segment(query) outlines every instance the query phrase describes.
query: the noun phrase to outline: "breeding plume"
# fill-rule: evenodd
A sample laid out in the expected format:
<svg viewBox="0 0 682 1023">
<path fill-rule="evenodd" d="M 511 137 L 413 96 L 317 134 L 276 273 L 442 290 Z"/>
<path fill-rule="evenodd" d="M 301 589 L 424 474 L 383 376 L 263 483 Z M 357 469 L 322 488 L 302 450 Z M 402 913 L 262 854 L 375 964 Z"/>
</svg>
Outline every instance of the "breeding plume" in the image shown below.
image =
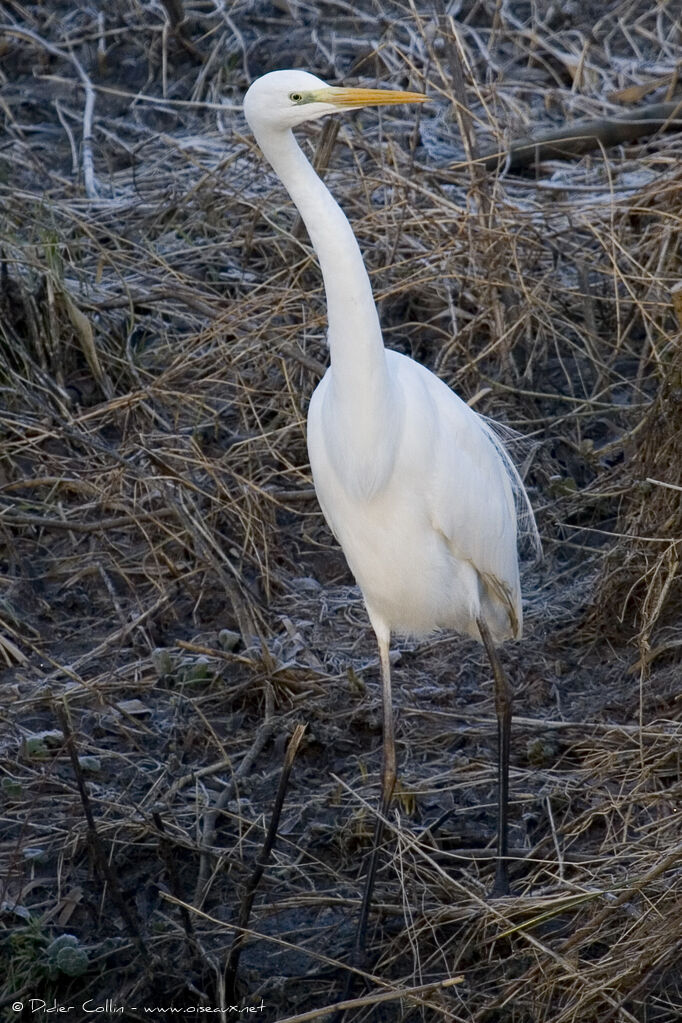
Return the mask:
<svg viewBox="0 0 682 1023">
<path fill-rule="evenodd" d="M 385 349 L 367 272 L 349 222 L 298 146 L 291 129 L 306 121 L 367 105 L 419 103 L 427 97 L 411 92 L 330 87 L 311 73 L 274 70 L 253 83 L 245 96 L 244 113 L 261 149 L 286 188 L 305 223 L 321 267 L 327 300 L 330 366 L 311 398 L 308 416 L 308 448 L 316 492 L 324 514 L 361 589 L 379 647 L 383 696 L 383 756 L 381 805 L 356 940 L 356 954 L 363 946 L 384 818 L 388 812 L 396 777 L 389 648 L 392 631 L 419 636 L 441 627 L 456 630 L 483 642 L 492 663 L 499 737 L 498 848 L 495 894 L 507 893 L 507 809 L 511 697 L 495 647 L 521 635 L 522 619 L 517 550 L 516 495 L 527 501 L 523 487 L 507 455 L 487 424 L 441 380 L 410 357 Z"/>
</svg>

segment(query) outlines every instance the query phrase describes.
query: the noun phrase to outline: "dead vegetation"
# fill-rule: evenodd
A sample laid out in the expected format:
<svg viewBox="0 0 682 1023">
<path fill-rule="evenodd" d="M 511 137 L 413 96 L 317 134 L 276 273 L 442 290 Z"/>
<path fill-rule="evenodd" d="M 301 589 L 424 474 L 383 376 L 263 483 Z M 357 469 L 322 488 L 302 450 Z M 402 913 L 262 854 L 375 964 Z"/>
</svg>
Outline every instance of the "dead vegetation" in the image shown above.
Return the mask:
<svg viewBox="0 0 682 1023">
<path fill-rule="evenodd" d="M 539 162 L 522 177 L 477 171 L 476 156 L 542 129 L 676 100 L 681 38 L 675 4 L 466 2 L 438 15 L 426 4 L 223 4 L 213 0 L 1 4 L 0 333 L 0 653 L 3 665 L 0 1005 L 37 998 L 78 1006 L 112 1000 L 136 1020 L 147 1005 L 219 1005 L 242 898 L 259 856 L 288 740 L 299 722 L 309 725 L 295 761 L 273 854 L 258 888 L 233 996 L 271 1020 L 322 1011 L 340 992 L 339 964 L 347 960 L 378 788 L 379 698 L 374 648 L 360 600 L 314 502 L 305 451 L 305 403 L 326 363 L 324 302 L 317 266 L 293 210 L 247 135 L 238 104 L 250 79 L 274 67 L 303 66 L 331 79 L 423 89 L 434 99 L 424 110 L 350 114 L 334 137 L 321 125 L 306 133 L 356 231 L 372 276 L 388 344 L 424 360 L 479 409 L 529 438 L 518 450 L 543 536 L 545 560 L 526 569 L 526 637 L 504 653 L 517 693 L 512 760 L 514 899 L 487 901 L 494 840 L 494 712 L 482 652 L 455 636 L 402 644 L 396 672 L 401 787 L 378 883 L 367 992 L 346 1018 L 449 1020 L 506 1023 L 673 1023 L 682 1009 L 679 654 L 682 132 L 675 127 L 573 160 Z"/>
</svg>

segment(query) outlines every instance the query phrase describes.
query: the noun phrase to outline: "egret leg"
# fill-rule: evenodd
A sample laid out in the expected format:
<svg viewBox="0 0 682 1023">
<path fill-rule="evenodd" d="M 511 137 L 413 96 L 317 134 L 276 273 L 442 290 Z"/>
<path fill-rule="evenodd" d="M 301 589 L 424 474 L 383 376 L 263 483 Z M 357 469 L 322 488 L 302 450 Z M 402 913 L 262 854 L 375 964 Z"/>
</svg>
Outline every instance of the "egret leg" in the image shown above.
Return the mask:
<svg viewBox="0 0 682 1023">
<path fill-rule="evenodd" d="M 376 821 L 371 858 L 366 878 L 359 920 L 355 938 L 353 956 L 355 966 L 364 950 L 368 920 L 384 828 L 384 821 L 389 811 L 396 780 L 396 761 L 389 650 L 389 637 L 379 638 L 379 647 L 381 666 L 383 721 L 383 742 L 381 796 L 379 814 Z"/>
<path fill-rule="evenodd" d="M 366 878 L 354 943 L 351 964 L 356 969 L 361 968 L 365 945 L 368 920 L 384 829 L 384 821 L 389 811 L 396 780 L 396 760 L 389 651 L 390 633 L 384 633 L 375 628 L 378 640 L 381 666 L 383 718 L 383 742 L 380 811 L 376 821 L 371 856 Z M 347 1000 L 351 995 L 355 973 L 350 971 L 347 975 L 341 1001 Z M 339 1010 L 333 1018 L 332 1023 L 337 1023 L 343 1015 L 343 1010 Z"/>
<path fill-rule="evenodd" d="M 498 828 L 496 873 L 491 895 L 500 896 L 509 895 L 508 856 L 508 811 L 509 789 L 509 768 L 513 693 L 510 685 L 505 676 L 501 662 L 487 625 L 482 618 L 477 618 L 477 626 L 493 670 L 495 703 L 498 726 Z"/>
</svg>

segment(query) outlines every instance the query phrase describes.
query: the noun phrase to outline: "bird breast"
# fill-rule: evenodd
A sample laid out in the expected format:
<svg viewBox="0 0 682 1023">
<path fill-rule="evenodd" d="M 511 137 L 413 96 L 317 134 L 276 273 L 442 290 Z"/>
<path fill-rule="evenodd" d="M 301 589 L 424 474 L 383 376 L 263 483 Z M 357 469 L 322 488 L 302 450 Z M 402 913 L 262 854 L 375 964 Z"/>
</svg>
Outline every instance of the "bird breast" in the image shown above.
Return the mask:
<svg viewBox="0 0 682 1023">
<path fill-rule="evenodd" d="M 391 630 L 418 635 L 444 626 L 478 638 L 476 619 L 483 613 L 497 642 L 519 632 L 520 610 L 514 499 L 505 468 L 479 417 L 433 374 L 409 358 L 387 350 L 386 397 L 379 393 L 341 395 L 334 387 L 333 371 L 329 371 L 312 396 L 308 420 L 308 446 L 314 481 L 320 505 L 362 591 L 371 617 Z"/>
</svg>

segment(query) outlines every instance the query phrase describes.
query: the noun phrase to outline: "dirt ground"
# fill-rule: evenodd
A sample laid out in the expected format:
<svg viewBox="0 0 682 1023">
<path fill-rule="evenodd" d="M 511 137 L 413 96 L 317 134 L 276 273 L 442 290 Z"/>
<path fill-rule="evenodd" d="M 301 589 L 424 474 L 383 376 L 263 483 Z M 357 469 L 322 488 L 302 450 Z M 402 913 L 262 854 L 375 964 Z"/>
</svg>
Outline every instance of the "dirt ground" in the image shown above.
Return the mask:
<svg viewBox="0 0 682 1023">
<path fill-rule="evenodd" d="M 256 148 L 241 114 L 243 92 L 255 77 L 274 68 L 303 67 L 334 83 L 417 89 L 431 98 L 423 108 L 350 112 L 334 131 L 322 121 L 298 133 L 351 220 L 370 272 L 387 344 L 424 362 L 477 409 L 504 426 L 536 513 L 545 555 L 523 558 L 525 637 L 501 652 L 515 692 L 511 782 L 512 897 L 488 898 L 494 868 L 496 727 L 489 667 L 478 644 L 447 634 L 394 642 L 399 780 L 371 917 L 369 952 L 345 1021 L 413 1020 L 491 1023 L 675 1023 L 682 1011 L 682 926 L 680 537 L 682 533 L 682 116 L 668 111 L 644 135 L 537 158 L 513 172 L 503 158 L 513 140 L 590 120 L 642 122 L 652 105 L 680 100 L 681 31 L 676 3 L 479 0 L 450 4 L 192 0 L 26 3 L 0 1 L 0 386 L 0 1019 L 187 1018 L 329 1019 L 345 978 L 378 796 L 381 724 L 377 654 L 360 595 L 317 507 L 304 446 L 306 403 L 327 362 L 324 296 L 315 254 L 288 198 Z M 234 985 L 227 964 L 271 816 L 288 742 L 299 724 L 307 726 L 292 767 L 274 848 L 258 884 Z M 484 171 L 479 157 L 501 152 L 497 168 Z"/>
</svg>

